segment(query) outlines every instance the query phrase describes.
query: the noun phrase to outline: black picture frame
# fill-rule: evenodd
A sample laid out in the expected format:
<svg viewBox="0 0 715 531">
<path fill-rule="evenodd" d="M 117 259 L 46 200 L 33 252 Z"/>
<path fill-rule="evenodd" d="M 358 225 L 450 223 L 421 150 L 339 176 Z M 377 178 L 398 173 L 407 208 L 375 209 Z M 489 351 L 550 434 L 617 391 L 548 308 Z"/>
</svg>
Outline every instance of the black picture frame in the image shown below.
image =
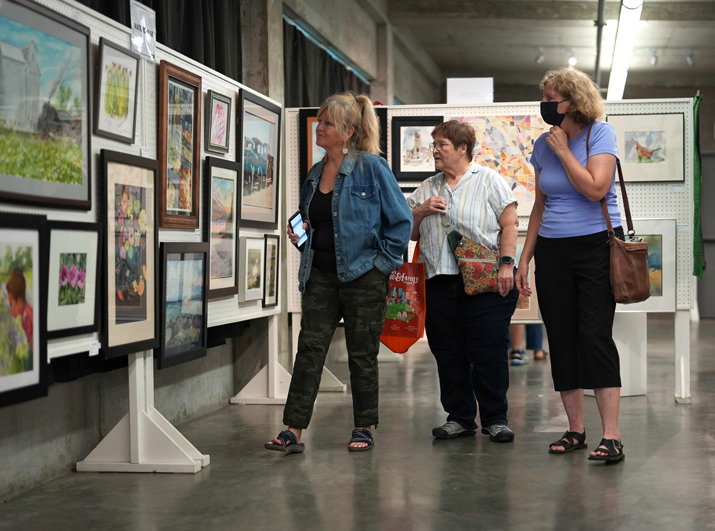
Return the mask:
<svg viewBox="0 0 715 531">
<path fill-rule="evenodd" d="M 97 234 L 97 248 L 95 268 L 96 273 L 95 280 L 95 294 L 94 309 L 93 313 L 94 321 L 91 325 L 86 325 L 54 330 L 49 330 L 50 326 L 49 318 L 48 316 L 47 339 L 57 339 L 77 335 L 97 332 L 99 328 L 101 291 L 100 288 L 102 284 L 102 260 L 104 224 L 100 223 L 90 223 L 55 221 L 47 221 L 49 242 L 48 253 L 48 283 L 46 292 L 48 299 L 46 306 L 49 308 L 50 286 L 50 275 L 49 266 L 52 261 L 53 242 L 52 235 L 53 231 L 86 232 L 92 232 Z"/>
<path fill-rule="evenodd" d="M 263 308 L 271 308 L 278 306 L 280 294 L 279 290 L 280 278 L 280 235 L 266 234 L 264 236 L 264 288 L 262 304 Z M 269 241 L 274 241 L 276 253 L 275 260 L 275 278 L 274 295 L 269 297 L 270 262 L 269 257 Z M 272 298 L 276 299 L 271 302 L 265 302 L 268 300 Z"/>
<path fill-rule="evenodd" d="M 280 209 L 280 174 L 281 160 L 280 155 L 282 112 L 281 107 L 264 98 L 242 89 L 239 92 L 239 101 L 237 117 L 236 159 L 242 161 L 241 194 L 241 225 L 245 227 L 273 230 L 277 229 Z M 275 114 L 276 136 L 275 155 L 270 159 L 270 152 L 265 158 L 254 150 L 252 139 L 245 140 L 246 128 L 244 117 L 248 109 L 256 109 L 256 105 L 260 111 Z M 255 186 L 264 191 L 270 186 L 274 186 L 274 205 L 271 212 L 257 213 L 254 208 L 247 208 L 245 202 L 247 186 L 250 194 Z M 256 179 L 254 168 L 258 167 L 262 170 L 263 158 L 266 159 L 266 167 L 264 176 L 259 175 L 260 179 Z M 247 143 L 252 146 L 248 154 Z"/>
<path fill-rule="evenodd" d="M 239 198 L 242 182 L 242 164 L 221 158 L 208 156 L 205 163 L 204 184 L 204 201 L 203 240 L 209 244 L 209 271 L 211 266 L 213 250 L 211 246 L 213 206 L 212 202 L 213 192 L 213 177 L 215 168 L 220 168 L 236 172 L 236 178 L 234 194 L 234 213 L 235 225 L 233 249 L 234 253 L 234 277 L 233 286 L 211 289 L 211 277 L 209 272 L 209 281 L 207 285 L 207 295 L 209 299 L 228 297 L 238 294 L 239 264 L 239 232 L 241 224 L 241 219 L 240 215 L 241 205 Z"/>
<path fill-rule="evenodd" d="M 46 302 L 48 237 L 46 217 L 36 215 L 0 213 L 0 235 L 3 229 L 16 231 L 30 231 L 37 232 L 39 267 L 39 277 L 38 282 L 33 282 L 33 287 L 38 289 L 37 297 L 33 296 L 33 327 L 38 327 L 38 345 L 33 345 L 33 358 L 38 364 L 38 377 L 36 383 L 0 392 L 0 407 L 8 406 L 47 396 L 48 374 L 47 340 L 46 325 L 47 311 Z M 3 280 L 2 286 L 3 292 L 5 288 Z M 5 312 L 10 308 L 4 308 Z M 1 300 L 0 304 L 5 304 Z"/>
<path fill-rule="evenodd" d="M 68 45 L 78 48 L 80 67 L 75 70 L 79 72 L 81 95 L 64 94 L 64 110 L 55 108 L 51 103 L 53 97 L 59 102 L 61 93 L 43 101 L 38 96 L 35 110 L 30 106 L 19 129 L 35 137 L 38 142 L 36 148 L 23 151 L 23 153 L 35 153 L 54 140 L 50 134 L 63 139 L 75 139 L 79 136 L 78 144 L 82 155 L 82 181 L 77 189 L 74 184 L 64 179 L 50 181 L 40 178 L 30 178 L 26 175 L 0 175 L 0 201 L 61 209 L 92 210 L 92 113 L 93 109 L 91 85 L 91 44 L 89 28 L 59 13 L 30 0 L 8 0 L 0 4 L 0 15 L 16 23 L 52 37 Z M 72 166 L 71 160 L 58 158 L 59 149 L 46 155 L 55 159 L 38 171 L 56 174 L 59 168 L 68 168 Z M 39 80 L 40 74 L 35 55 L 44 53 L 35 46 L 26 50 L 29 60 L 35 64 Z M 18 53 L 35 41 L 15 41 Z M 35 27 L 33 23 L 50 29 L 55 33 L 48 33 Z M 76 98 L 80 98 L 80 107 L 73 107 Z M 10 32 L 0 27 L 0 34 L 5 35 Z M 77 136 L 77 124 L 82 128 Z M 5 105 L 0 100 L 0 110 Z M 59 86 L 67 86 L 62 82 L 55 91 L 59 90 Z M 29 141 L 27 137 L 23 142 L 27 145 Z M 39 85 L 36 90 L 39 95 Z"/>
<path fill-rule="evenodd" d="M 403 181 L 414 182 L 421 181 L 438 173 L 436 170 L 426 171 L 408 172 L 402 170 L 401 127 L 435 127 L 443 122 L 443 117 L 434 117 L 426 116 L 424 117 L 393 117 L 391 126 L 392 128 L 392 151 L 391 155 L 392 163 L 392 171 L 398 181 Z M 428 146 L 432 141 L 431 137 L 425 140 Z"/>
<path fill-rule="evenodd" d="M 95 80 L 94 113 L 94 134 L 100 136 L 128 144 L 134 144 L 136 132 L 136 117 L 139 98 L 138 95 L 138 85 L 139 73 L 141 62 L 141 57 L 136 53 L 100 36 L 99 51 L 99 56 L 96 68 Z M 102 95 L 101 92 L 103 69 L 106 54 L 108 49 L 126 56 L 128 62 L 135 61 L 134 79 L 133 83 L 134 87 L 134 95 L 133 108 L 129 110 L 132 120 L 131 135 L 123 135 L 108 129 L 103 129 L 100 123 L 103 114 L 101 108 Z"/>
<path fill-rule="evenodd" d="M 374 108 L 377 119 L 378 117 L 378 122 L 380 133 L 380 156 L 387 160 L 388 133 L 387 132 L 388 126 L 388 108 L 380 106 L 375 106 Z"/>
<path fill-rule="evenodd" d="M 159 275 L 158 239 L 160 214 L 159 209 L 159 192 L 157 188 L 159 167 L 158 161 L 114 151 L 102 150 L 101 155 L 104 179 L 99 179 L 101 185 L 100 196 L 101 211 L 100 215 L 107 225 L 102 253 L 103 275 L 103 293 L 107 295 L 104 301 L 101 337 L 103 355 L 107 360 L 145 350 L 152 350 L 159 346 L 159 321 L 157 317 L 159 300 Z M 110 273 L 109 252 L 109 247 L 113 244 L 111 231 L 113 222 L 109 221 L 108 188 L 110 184 L 109 165 L 114 163 L 129 166 L 148 171 L 153 173 L 153 201 L 147 201 L 147 207 L 150 203 L 154 209 L 153 216 L 146 216 L 152 220 L 153 246 L 146 245 L 147 252 L 153 253 L 153 269 L 149 268 L 147 276 L 152 275 L 151 287 L 143 288 L 148 292 L 153 291 L 153 313 L 148 312 L 150 305 L 147 300 L 147 321 L 150 316 L 154 322 L 152 338 L 147 333 L 144 338 L 110 347 L 110 315 L 109 306 L 114 297 L 114 290 L 110 291 L 109 275 L 114 273 L 114 269 Z M 125 333 L 132 333 L 126 329 Z"/>
<path fill-rule="evenodd" d="M 209 244 L 205 242 L 195 243 L 179 242 L 177 243 L 162 243 L 161 248 L 162 273 L 161 288 L 161 331 L 159 347 L 155 351 L 155 356 L 158 361 L 158 369 L 164 369 L 175 366 L 206 356 L 208 348 L 208 296 L 207 292 L 209 259 Z M 166 348 L 167 334 L 167 283 L 168 279 L 167 268 L 170 255 L 181 255 L 182 259 L 186 255 L 203 255 L 203 284 L 201 306 L 202 310 L 201 335 L 200 346 L 186 350 L 182 350 L 172 353 Z"/>
<path fill-rule="evenodd" d="M 205 151 L 213 153 L 218 153 L 223 154 L 228 153 L 231 139 L 231 128 L 232 98 L 223 94 L 208 89 L 207 96 L 207 103 L 205 107 Z M 219 101 L 227 105 L 226 130 L 226 136 L 225 145 L 212 143 L 211 139 L 211 135 L 213 120 L 212 110 L 214 100 Z"/>
</svg>

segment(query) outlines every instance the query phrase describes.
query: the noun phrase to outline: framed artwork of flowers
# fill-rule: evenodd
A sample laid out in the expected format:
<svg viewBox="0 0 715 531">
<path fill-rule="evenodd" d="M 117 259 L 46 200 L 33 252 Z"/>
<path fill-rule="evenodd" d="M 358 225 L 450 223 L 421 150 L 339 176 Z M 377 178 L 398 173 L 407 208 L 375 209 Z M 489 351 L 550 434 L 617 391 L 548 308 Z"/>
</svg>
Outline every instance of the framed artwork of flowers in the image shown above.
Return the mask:
<svg viewBox="0 0 715 531">
<path fill-rule="evenodd" d="M 205 150 L 209 152 L 222 153 L 228 153 L 229 149 L 232 99 L 228 96 L 209 90 L 207 94 L 206 118 L 205 131 Z"/>
<path fill-rule="evenodd" d="M 0 407 L 10 405 L 47 395 L 46 301 L 47 243 L 46 217 L 42 216 L 0 213 Z"/>
<path fill-rule="evenodd" d="M 159 344 L 158 321 L 156 316 L 158 287 L 157 280 L 157 248 L 158 237 L 156 180 L 158 168 L 157 161 L 102 149 L 102 162 L 105 172 L 101 200 L 107 231 L 103 249 L 104 285 L 105 300 L 102 345 L 105 358 L 111 358 L 156 348 Z"/>
<path fill-rule="evenodd" d="M 159 160 L 160 166 L 159 221 L 160 227 L 194 229 L 199 227 L 199 183 L 202 84 L 202 77 L 162 60 L 160 65 L 159 86 Z"/>
<path fill-rule="evenodd" d="M 52 339 L 90 333 L 98 331 L 99 311 L 98 299 L 100 272 L 100 244 L 103 232 L 103 223 L 81 223 L 50 221 L 48 227 L 50 241 L 47 306 L 48 310 L 47 325 L 47 338 Z"/>
</svg>

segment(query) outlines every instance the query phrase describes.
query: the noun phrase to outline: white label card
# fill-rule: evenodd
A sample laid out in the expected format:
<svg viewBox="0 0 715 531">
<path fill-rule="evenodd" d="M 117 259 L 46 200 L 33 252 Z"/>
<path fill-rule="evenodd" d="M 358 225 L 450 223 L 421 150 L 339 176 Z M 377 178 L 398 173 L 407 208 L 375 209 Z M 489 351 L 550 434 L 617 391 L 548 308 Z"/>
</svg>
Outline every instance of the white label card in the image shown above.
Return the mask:
<svg viewBox="0 0 715 531">
<path fill-rule="evenodd" d="M 97 356 L 99 353 L 100 347 L 100 343 L 96 340 L 92 340 L 89 345 L 89 355 L 90 357 Z"/>
</svg>

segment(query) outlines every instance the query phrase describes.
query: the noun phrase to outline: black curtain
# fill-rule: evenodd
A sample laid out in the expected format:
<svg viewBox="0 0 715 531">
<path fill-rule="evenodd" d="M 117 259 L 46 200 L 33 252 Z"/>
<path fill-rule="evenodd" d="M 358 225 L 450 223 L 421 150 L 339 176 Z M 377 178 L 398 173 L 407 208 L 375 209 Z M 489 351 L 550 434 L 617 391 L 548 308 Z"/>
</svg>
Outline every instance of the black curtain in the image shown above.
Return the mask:
<svg viewBox="0 0 715 531">
<path fill-rule="evenodd" d="M 304 34 L 294 26 L 284 21 L 284 59 L 285 81 L 285 107 L 319 107 L 327 97 L 337 92 L 351 90 L 357 93 L 364 93 L 369 94 L 370 86 L 329 55 L 326 51 L 306 38 Z"/>
<path fill-rule="evenodd" d="M 240 82 L 242 77 L 240 26 L 240 3 L 236 0 L 140 0 L 144 5 L 156 11 L 157 41 L 235 80 Z M 131 18 L 128 0 L 78 0 L 83 4 L 108 17 L 129 27 Z"/>
</svg>

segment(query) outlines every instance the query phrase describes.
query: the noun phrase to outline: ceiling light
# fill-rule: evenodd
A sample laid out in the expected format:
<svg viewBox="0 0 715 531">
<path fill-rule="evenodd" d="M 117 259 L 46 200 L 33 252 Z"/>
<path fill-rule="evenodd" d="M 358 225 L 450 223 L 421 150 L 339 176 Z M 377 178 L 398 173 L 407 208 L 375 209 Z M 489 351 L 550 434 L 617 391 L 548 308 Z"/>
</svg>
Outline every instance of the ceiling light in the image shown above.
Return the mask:
<svg viewBox="0 0 715 531">
<path fill-rule="evenodd" d="M 539 47 L 537 55 L 533 61 L 537 64 L 541 64 L 545 61 L 545 57 L 543 53 L 543 47 Z"/>
<path fill-rule="evenodd" d="M 688 48 L 684 49 L 686 56 L 686 60 L 689 66 L 694 66 L 695 62 L 693 55 L 692 49 Z"/>
<path fill-rule="evenodd" d="M 651 51 L 652 55 L 651 56 L 650 63 L 652 66 L 656 66 L 658 61 L 658 57 L 656 53 L 656 49 L 652 49 Z"/>
<path fill-rule="evenodd" d="M 574 54 L 573 49 L 574 48 L 570 48 L 568 54 L 569 52 L 568 64 L 572 67 L 574 67 L 577 63 L 577 59 Z"/>
<path fill-rule="evenodd" d="M 622 100 L 625 87 L 637 29 L 642 11 L 644 0 L 622 0 L 610 75 L 607 96 L 608 100 Z"/>
</svg>

